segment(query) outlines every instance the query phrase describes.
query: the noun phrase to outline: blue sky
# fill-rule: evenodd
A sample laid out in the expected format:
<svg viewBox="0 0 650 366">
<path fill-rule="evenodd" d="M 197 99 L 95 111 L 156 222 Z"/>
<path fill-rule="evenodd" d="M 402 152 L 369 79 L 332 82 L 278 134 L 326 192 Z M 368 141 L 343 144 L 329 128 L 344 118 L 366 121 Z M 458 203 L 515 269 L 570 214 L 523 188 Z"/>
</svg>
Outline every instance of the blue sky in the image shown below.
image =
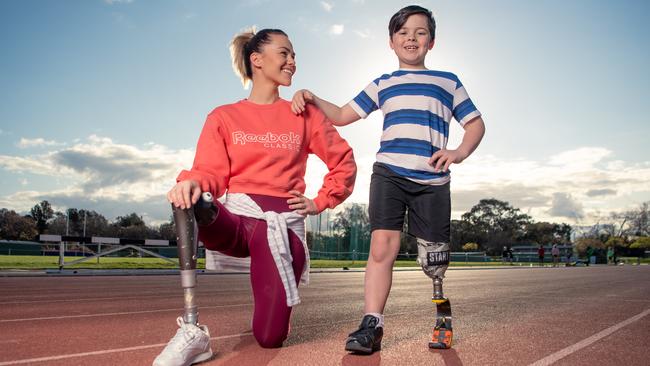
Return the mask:
<svg viewBox="0 0 650 366">
<path fill-rule="evenodd" d="M 44 198 L 60 209 L 73 206 L 103 212 L 110 218 L 136 211 L 151 223 L 168 219 L 169 211 L 163 197 L 179 170 L 190 166 L 196 141 L 206 115 L 215 107 L 248 96 L 231 69 L 227 45 L 234 34 L 248 26 L 281 28 L 288 33 L 297 53 L 298 70 L 292 87 L 281 89 L 281 95 L 288 100 L 298 88 L 307 88 L 339 105 L 347 102 L 373 79 L 398 67 L 396 58 L 388 46 L 387 23 L 392 13 L 412 2 L 356 0 L 320 1 L 184 1 L 106 0 L 63 1 L 7 0 L 0 2 L 0 43 L 4 52 L 0 60 L 0 206 L 24 212 Z M 540 220 L 586 224 L 599 221 L 610 213 L 631 209 L 650 199 L 649 121 L 644 106 L 650 98 L 650 42 L 650 4 L 646 1 L 423 1 L 417 3 L 433 10 L 438 23 L 436 44 L 426 61 L 427 68 L 456 72 L 484 117 L 488 133 L 478 150 L 462 164 L 452 168 L 453 207 L 456 218 L 483 198 L 493 197 L 507 201 Z M 381 115 L 377 111 L 369 118 L 339 130 L 355 150 L 359 168 L 358 184 L 350 202 L 367 202 L 369 175 L 381 132 Z M 307 171 L 308 195 L 316 193 L 325 167 L 313 158 Z M 463 131 L 453 121 L 449 148 L 458 145 Z"/>
</svg>

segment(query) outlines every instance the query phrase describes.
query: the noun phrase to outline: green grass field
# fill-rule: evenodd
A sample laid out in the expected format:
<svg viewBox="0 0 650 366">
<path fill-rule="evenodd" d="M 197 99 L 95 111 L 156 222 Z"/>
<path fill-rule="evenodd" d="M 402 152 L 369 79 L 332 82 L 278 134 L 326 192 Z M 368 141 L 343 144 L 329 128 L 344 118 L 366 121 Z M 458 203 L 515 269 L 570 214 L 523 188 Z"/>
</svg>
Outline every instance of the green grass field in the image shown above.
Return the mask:
<svg viewBox="0 0 650 366">
<path fill-rule="evenodd" d="M 178 263 L 173 264 L 164 260 L 152 257 L 103 257 L 98 260 L 94 259 L 88 261 L 65 267 L 71 269 L 171 269 L 178 268 Z M 54 256 L 16 256 L 0 255 L 0 270 L 8 270 L 10 269 L 27 270 L 58 269 L 58 257 Z M 311 259 L 311 268 L 364 268 L 367 262 L 365 261 Z M 490 262 L 452 262 L 450 266 L 507 266 L 497 261 Z M 417 267 L 415 260 L 397 260 L 394 267 Z M 205 269 L 205 259 L 198 259 L 198 269 Z M 625 262 L 629 264 L 636 263 L 636 258 L 625 258 Z M 66 257 L 66 262 L 71 262 L 82 257 Z M 643 258 L 640 263 L 646 264 L 650 263 L 650 258 Z M 528 266 L 530 263 L 515 263 L 515 266 L 521 265 Z"/>
<path fill-rule="evenodd" d="M 173 264 L 158 258 L 150 257 L 101 257 L 99 260 L 95 259 L 69 266 L 66 265 L 65 268 L 76 269 L 170 269 L 177 268 L 179 264 Z M 58 257 L 54 256 L 36 256 L 0 255 L 0 270 L 17 269 L 25 270 L 36 269 L 58 269 Z M 366 265 L 366 261 L 311 259 L 311 268 L 364 268 Z M 500 265 L 500 262 L 452 262 L 452 266 L 459 266 L 472 265 L 470 266 Z M 417 267 L 415 260 L 397 260 L 395 266 L 398 267 Z M 205 268 L 205 259 L 200 258 L 198 261 L 198 268 L 202 269 Z M 65 261 L 69 263 L 83 257 L 66 257 Z"/>
</svg>

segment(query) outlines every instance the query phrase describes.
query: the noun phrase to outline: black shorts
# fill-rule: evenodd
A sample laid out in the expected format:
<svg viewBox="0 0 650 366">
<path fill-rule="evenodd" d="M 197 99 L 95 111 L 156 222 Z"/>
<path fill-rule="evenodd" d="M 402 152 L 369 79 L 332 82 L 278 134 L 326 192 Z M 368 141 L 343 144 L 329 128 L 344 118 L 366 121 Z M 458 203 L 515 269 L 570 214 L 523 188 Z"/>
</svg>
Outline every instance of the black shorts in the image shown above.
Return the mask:
<svg viewBox="0 0 650 366">
<path fill-rule="evenodd" d="M 424 185 L 409 180 L 398 175 L 381 163 L 374 163 L 370 186 L 369 209 L 369 215 L 371 231 L 379 229 L 402 231 L 404 224 L 405 215 L 408 208 L 408 233 L 418 238 L 434 242 L 450 243 L 450 218 L 451 214 L 450 183 L 438 186 Z"/>
</svg>

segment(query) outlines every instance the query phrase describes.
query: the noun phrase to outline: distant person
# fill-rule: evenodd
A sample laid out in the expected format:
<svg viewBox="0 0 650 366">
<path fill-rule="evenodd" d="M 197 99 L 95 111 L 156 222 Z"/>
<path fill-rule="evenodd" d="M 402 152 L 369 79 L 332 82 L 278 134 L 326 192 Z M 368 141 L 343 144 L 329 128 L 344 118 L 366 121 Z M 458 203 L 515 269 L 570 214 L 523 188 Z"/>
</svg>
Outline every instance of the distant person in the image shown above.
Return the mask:
<svg viewBox="0 0 650 366">
<path fill-rule="evenodd" d="M 508 257 L 508 261 L 509 261 L 511 266 L 513 265 L 514 259 L 514 255 L 513 251 L 511 247 L 508 247 L 507 253 Z"/>
<path fill-rule="evenodd" d="M 587 246 L 586 253 L 587 257 L 587 261 L 586 262 L 588 267 L 591 264 L 595 264 L 594 248 L 590 247 L 592 246 Z"/>
<path fill-rule="evenodd" d="M 609 246 L 607 252 L 607 263 L 610 264 L 615 264 L 615 258 L 614 260 L 615 254 L 614 248 L 613 246 Z"/>
<path fill-rule="evenodd" d="M 250 257 L 250 278 L 253 297 L 252 334 L 259 345 L 265 348 L 280 347 L 289 334 L 291 309 L 299 302 L 298 285 L 309 274 L 309 258 L 305 238 L 305 216 L 314 215 L 338 205 L 352 193 L 356 172 L 352 150 L 320 110 L 311 105 L 300 117 L 292 113 L 290 103 L 279 96 L 279 86 L 290 86 L 296 69 L 295 54 L 288 36 L 279 29 L 264 29 L 257 32 L 251 30 L 236 35 L 231 44 L 233 67 L 244 83 L 252 81 L 252 89 L 247 99 L 218 107 L 209 114 L 200 135 L 192 168 L 181 172 L 174 187 L 166 195 L 175 208 L 188 209 L 198 202 L 202 192 L 209 192 L 216 198 L 227 192 L 224 205 L 215 200 L 210 217 L 204 220 L 197 214 L 198 236 L 208 250 L 221 252 L 224 264 L 233 257 Z M 177 333 L 154 362 L 154 366 L 184 366 L 209 359 L 212 354 L 208 328 L 195 322 L 189 323 L 179 316 Z M 329 168 L 315 199 L 305 198 L 305 171 L 309 154 L 316 154 Z M 231 289 L 223 288 L 225 294 Z"/>
<path fill-rule="evenodd" d="M 380 349 L 384 322 L 384 308 L 391 289 L 393 266 L 400 247 L 400 235 L 407 210 L 409 234 L 417 238 L 420 263 L 425 273 L 435 281 L 441 281 L 448 265 L 450 236 L 450 165 L 463 162 L 478 146 L 484 134 L 485 128 L 480 112 L 475 106 L 458 76 L 453 73 L 426 69 L 425 57 L 435 44 L 435 21 L 430 10 L 413 4 L 401 9 L 391 17 L 388 26 L 390 46 L 397 57 L 399 69 L 374 79 L 352 101 L 341 107 L 320 98 L 308 90 L 299 90 L 293 97 L 293 108 L 296 113 L 302 112 L 307 103 L 316 104 L 336 126 L 343 126 L 367 117 L 377 109 L 383 112 L 382 135 L 370 183 L 369 213 L 371 229 L 371 246 L 365 274 L 365 297 L 364 316 L 358 329 L 348 336 L 345 349 L 354 352 L 370 354 Z M 446 149 L 452 117 L 465 129 L 462 141 L 456 149 Z M 429 263 L 437 269 L 428 268 Z"/>
<path fill-rule="evenodd" d="M 560 258 L 560 251 L 557 245 L 558 244 L 553 244 L 551 252 L 553 261 L 553 267 L 558 267 Z"/>
<path fill-rule="evenodd" d="M 503 246 L 502 255 L 502 263 L 505 264 L 507 263 L 509 259 L 509 255 L 508 248 L 507 246 Z"/>
<path fill-rule="evenodd" d="M 572 250 L 568 250 L 566 256 L 566 265 L 568 266 L 572 265 L 572 257 L 573 253 Z"/>
<path fill-rule="evenodd" d="M 540 244 L 538 248 L 538 258 L 539 264 L 540 266 L 544 266 L 545 249 L 544 248 L 542 244 Z"/>
</svg>

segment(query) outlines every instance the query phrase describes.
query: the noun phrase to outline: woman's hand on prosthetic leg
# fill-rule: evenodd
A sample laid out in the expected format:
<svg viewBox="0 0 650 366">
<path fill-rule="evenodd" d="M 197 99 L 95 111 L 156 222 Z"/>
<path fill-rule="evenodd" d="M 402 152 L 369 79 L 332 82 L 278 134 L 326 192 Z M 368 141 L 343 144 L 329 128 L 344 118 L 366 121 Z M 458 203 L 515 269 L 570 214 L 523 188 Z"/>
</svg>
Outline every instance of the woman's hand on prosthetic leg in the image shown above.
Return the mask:
<svg viewBox="0 0 650 366">
<path fill-rule="evenodd" d="M 171 200 L 176 200 L 180 197 L 183 202 L 176 206 L 176 201 L 172 202 L 172 207 L 177 234 L 177 242 L 182 286 L 184 290 L 185 310 L 183 318 L 186 323 L 193 324 L 198 324 L 198 313 L 194 295 L 194 289 L 196 285 L 196 267 L 198 251 L 198 231 L 197 224 L 204 225 L 212 223 L 218 214 L 217 208 L 213 203 L 212 195 L 208 192 L 200 193 L 198 198 L 194 200 L 195 192 L 200 190 L 198 183 L 191 181 L 185 181 L 177 184 L 168 194 Z M 190 199 L 191 204 L 186 208 L 181 207 L 186 204 L 185 199 Z"/>
<path fill-rule="evenodd" d="M 201 216 L 211 217 L 213 212 L 216 218 L 212 201 L 212 197 L 208 192 L 201 195 L 199 183 L 192 181 L 179 182 L 167 195 L 172 205 L 173 216 L 177 232 L 177 243 L 182 286 L 184 293 L 184 314 L 176 320 L 179 328 L 174 336 L 153 362 L 153 366 L 171 366 L 188 365 L 207 360 L 212 357 L 212 351 L 210 345 L 210 334 L 207 326 L 198 324 L 198 307 L 195 300 L 195 289 L 197 281 L 196 271 L 198 244 L 198 233 L 197 222 Z"/>
<path fill-rule="evenodd" d="M 429 343 L 429 348 L 438 348 L 443 349 L 451 347 L 452 339 L 452 321 L 450 301 L 444 297 L 442 285 L 444 275 L 448 267 L 450 258 L 450 248 L 448 243 L 442 243 L 430 242 L 419 238 L 417 239 L 418 249 L 418 264 L 420 264 L 423 270 L 433 281 L 433 292 L 432 301 L 436 306 L 436 323 L 434 327 L 432 339 Z"/>
<path fill-rule="evenodd" d="M 188 209 L 198 201 L 202 193 L 200 184 L 194 180 L 185 180 L 177 183 L 167 194 L 167 199 L 172 205 L 174 207 L 182 209 Z"/>
</svg>

